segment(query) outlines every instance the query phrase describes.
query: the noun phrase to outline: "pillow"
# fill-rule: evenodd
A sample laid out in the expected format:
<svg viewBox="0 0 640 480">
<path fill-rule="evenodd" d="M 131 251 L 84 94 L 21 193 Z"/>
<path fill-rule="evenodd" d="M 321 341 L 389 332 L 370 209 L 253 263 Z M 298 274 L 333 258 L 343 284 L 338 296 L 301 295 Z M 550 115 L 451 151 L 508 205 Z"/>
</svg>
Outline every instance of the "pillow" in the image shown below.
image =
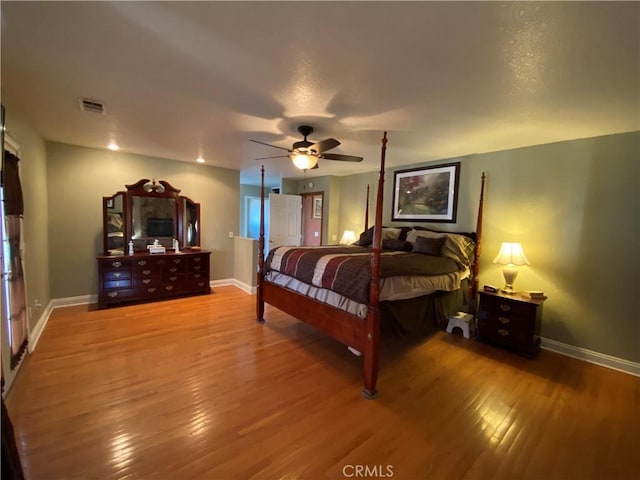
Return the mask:
<svg viewBox="0 0 640 480">
<path fill-rule="evenodd" d="M 398 238 L 400 240 L 407 240 L 407 235 L 412 229 L 412 227 L 401 227 L 400 230 L 400 234 Z"/>
<path fill-rule="evenodd" d="M 400 236 L 402 229 L 398 228 L 383 227 L 382 230 L 381 241 L 390 240 L 397 240 Z M 360 246 L 368 246 L 373 243 L 374 227 L 370 227 L 370 228 L 363 232 L 361 234 L 356 244 Z"/>
<path fill-rule="evenodd" d="M 359 239 L 356 243 L 357 245 L 365 247 L 371 245 L 373 241 L 373 227 L 372 227 L 361 233 Z"/>
<path fill-rule="evenodd" d="M 396 239 L 390 239 L 382 241 L 382 248 L 386 250 L 402 251 L 409 252 L 411 251 L 413 247 L 411 243 L 404 240 Z"/>
<path fill-rule="evenodd" d="M 402 229 L 398 228 L 394 228 L 384 227 L 382 229 L 381 241 L 390 240 L 398 240 Z"/>
<path fill-rule="evenodd" d="M 408 233 L 407 240 L 415 244 L 416 240 L 421 237 L 433 239 L 444 239 L 444 243 L 441 249 L 440 255 L 450 258 L 462 265 L 466 266 L 470 266 L 473 258 L 474 242 L 469 236 L 463 234 L 453 233 L 438 232 L 424 229 L 419 226 Z"/>
<path fill-rule="evenodd" d="M 415 243 L 417 238 L 421 237 L 426 238 L 444 238 L 446 234 L 427 230 L 422 230 L 412 229 L 407 235 L 407 241 L 410 241 L 411 243 Z"/>
<path fill-rule="evenodd" d="M 412 250 L 413 253 L 428 254 L 426 255 L 440 256 L 442 248 L 446 240 L 446 237 L 436 238 L 429 238 L 422 236 L 417 237 Z"/>
</svg>

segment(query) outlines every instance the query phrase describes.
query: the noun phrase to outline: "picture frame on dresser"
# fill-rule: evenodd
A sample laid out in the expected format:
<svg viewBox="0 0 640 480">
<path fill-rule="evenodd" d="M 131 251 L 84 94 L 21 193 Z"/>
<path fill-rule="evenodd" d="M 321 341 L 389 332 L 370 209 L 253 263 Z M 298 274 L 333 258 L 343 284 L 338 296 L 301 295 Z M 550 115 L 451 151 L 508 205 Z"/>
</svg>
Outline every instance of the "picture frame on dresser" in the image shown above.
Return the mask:
<svg viewBox="0 0 640 480">
<path fill-rule="evenodd" d="M 423 167 L 394 171 L 392 214 L 392 221 L 402 221 L 455 223 L 457 218 L 457 210 L 460 162 L 454 162 L 435 166 Z"/>
</svg>

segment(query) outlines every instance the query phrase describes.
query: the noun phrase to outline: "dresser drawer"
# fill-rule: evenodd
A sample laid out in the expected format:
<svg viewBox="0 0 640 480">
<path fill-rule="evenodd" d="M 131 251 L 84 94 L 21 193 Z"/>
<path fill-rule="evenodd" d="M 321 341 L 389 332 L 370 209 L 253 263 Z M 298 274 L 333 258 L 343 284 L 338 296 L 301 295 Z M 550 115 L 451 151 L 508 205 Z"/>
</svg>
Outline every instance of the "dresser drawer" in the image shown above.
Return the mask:
<svg viewBox="0 0 640 480">
<path fill-rule="evenodd" d="M 103 272 L 102 277 L 105 284 L 110 281 L 127 280 L 131 278 L 131 274 L 129 270 L 108 270 Z"/>
<path fill-rule="evenodd" d="M 113 271 L 125 270 L 129 269 L 131 265 L 130 259 L 125 257 L 113 257 L 115 258 L 104 259 L 100 260 L 99 265 L 102 271 L 108 271 L 115 270 Z"/>
</svg>

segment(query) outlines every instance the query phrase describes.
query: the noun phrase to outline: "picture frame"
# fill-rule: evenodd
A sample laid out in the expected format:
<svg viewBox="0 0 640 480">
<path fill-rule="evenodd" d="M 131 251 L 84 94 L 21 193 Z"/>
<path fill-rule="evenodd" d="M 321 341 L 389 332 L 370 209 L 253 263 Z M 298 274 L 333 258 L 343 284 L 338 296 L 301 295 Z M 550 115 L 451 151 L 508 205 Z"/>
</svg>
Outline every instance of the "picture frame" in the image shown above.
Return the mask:
<svg viewBox="0 0 640 480">
<path fill-rule="evenodd" d="M 114 202 L 113 198 L 111 198 L 106 200 L 106 204 L 107 208 L 113 208 L 114 206 Z"/>
<path fill-rule="evenodd" d="M 402 170 L 394 171 L 392 214 L 392 221 L 432 222 L 455 223 L 457 215 L 458 189 L 459 182 L 460 162 Z"/>
<path fill-rule="evenodd" d="M 314 219 L 318 219 L 322 218 L 322 197 L 320 196 L 315 196 L 317 197 L 313 197 L 313 205 L 312 216 Z"/>
</svg>

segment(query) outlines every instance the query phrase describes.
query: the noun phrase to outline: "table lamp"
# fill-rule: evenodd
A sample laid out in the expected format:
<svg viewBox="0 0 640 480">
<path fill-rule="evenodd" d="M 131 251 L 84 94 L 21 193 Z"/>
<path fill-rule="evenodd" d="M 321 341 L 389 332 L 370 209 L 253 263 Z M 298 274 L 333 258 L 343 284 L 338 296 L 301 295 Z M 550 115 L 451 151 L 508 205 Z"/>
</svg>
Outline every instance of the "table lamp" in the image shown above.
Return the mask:
<svg viewBox="0 0 640 480">
<path fill-rule="evenodd" d="M 503 274 L 505 281 L 505 287 L 501 289 L 502 292 L 508 294 L 512 294 L 516 293 L 512 286 L 518 274 L 517 266 L 529 265 L 530 263 L 524 254 L 521 243 L 503 242 L 498 255 L 494 258 L 493 263 L 496 263 L 506 265 L 503 269 Z"/>
<path fill-rule="evenodd" d="M 339 243 L 342 244 L 348 245 L 353 244 L 357 240 L 354 232 L 355 231 L 345 230 L 343 235 Z"/>
</svg>

